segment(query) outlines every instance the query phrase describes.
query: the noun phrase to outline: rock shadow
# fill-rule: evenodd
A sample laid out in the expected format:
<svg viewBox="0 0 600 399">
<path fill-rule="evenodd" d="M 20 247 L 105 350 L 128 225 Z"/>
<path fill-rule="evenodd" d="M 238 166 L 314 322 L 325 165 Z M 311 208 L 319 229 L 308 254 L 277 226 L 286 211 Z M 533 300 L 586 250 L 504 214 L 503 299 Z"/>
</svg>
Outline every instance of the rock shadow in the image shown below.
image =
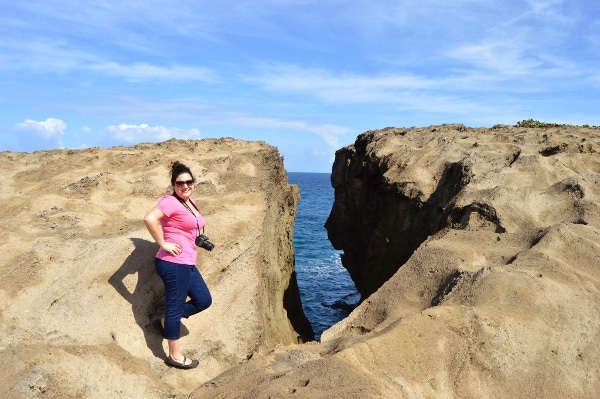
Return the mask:
<svg viewBox="0 0 600 399">
<path fill-rule="evenodd" d="M 154 259 L 158 248 L 155 243 L 140 238 L 131 238 L 135 248 L 122 265 L 108 280 L 117 292 L 131 304 L 133 316 L 137 324 L 143 332 L 146 343 L 148 347 L 156 357 L 165 358 L 166 356 L 162 343 L 163 337 L 152 327 L 151 322 L 154 318 L 158 318 L 164 311 L 164 289 L 161 279 L 156 273 L 154 267 Z M 128 287 L 126 281 L 129 276 L 137 274 L 137 280 L 134 287 Z"/>
</svg>

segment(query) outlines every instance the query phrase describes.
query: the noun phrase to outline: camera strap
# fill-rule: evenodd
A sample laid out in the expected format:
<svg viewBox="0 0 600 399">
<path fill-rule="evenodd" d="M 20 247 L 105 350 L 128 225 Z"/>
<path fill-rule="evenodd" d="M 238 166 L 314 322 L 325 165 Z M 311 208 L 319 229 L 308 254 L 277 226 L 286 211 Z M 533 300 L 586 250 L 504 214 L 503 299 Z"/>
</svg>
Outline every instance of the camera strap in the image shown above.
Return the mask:
<svg viewBox="0 0 600 399">
<path fill-rule="evenodd" d="M 186 202 L 176 194 L 173 194 L 178 200 L 182 205 L 190 211 L 194 217 L 196 221 L 198 233 L 198 236 L 200 233 L 200 228 L 198 222 L 198 218 L 197 216 Z M 197 207 L 194 202 L 190 199 L 190 201 L 199 214 L 201 214 L 200 210 Z M 201 231 L 204 232 L 204 226 Z"/>
</svg>

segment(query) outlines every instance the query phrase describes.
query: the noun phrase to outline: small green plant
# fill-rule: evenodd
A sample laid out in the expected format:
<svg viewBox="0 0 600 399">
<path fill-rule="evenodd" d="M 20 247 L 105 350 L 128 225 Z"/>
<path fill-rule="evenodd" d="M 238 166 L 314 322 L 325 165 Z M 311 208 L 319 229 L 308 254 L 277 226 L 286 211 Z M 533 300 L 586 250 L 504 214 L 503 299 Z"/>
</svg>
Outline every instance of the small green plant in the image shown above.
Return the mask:
<svg viewBox="0 0 600 399">
<path fill-rule="evenodd" d="M 517 123 L 517 127 L 536 128 L 543 128 L 556 127 L 560 126 L 560 125 L 553 123 L 551 123 L 543 122 L 531 119 L 527 119 L 529 120 L 525 120 L 518 122 Z"/>
<path fill-rule="evenodd" d="M 517 123 L 516 127 L 534 128 L 540 128 L 563 127 L 587 128 L 599 129 L 599 126 L 591 126 L 586 124 L 584 125 L 578 125 L 562 124 L 543 122 L 531 119 L 524 120 Z"/>
</svg>

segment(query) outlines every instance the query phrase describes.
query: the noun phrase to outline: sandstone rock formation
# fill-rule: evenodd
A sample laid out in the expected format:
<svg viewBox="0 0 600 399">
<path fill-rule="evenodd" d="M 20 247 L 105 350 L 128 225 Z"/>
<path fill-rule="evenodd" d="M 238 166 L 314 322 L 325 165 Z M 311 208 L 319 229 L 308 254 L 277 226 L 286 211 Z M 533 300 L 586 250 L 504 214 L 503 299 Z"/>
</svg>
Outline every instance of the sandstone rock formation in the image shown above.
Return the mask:
<svg viewBox="0 0 600 399">
<path fill-rule="evenodd" d="M 457 230 L 487 230 L 504 237 L 503 233 L 540 236 L 539 230 L 560 222 L 588 225 L 597 221 L 599 216 L 594 199 L 594 189 L 600 148 L 595 148 L 599 130 L 584 129 L 574 132 L 568 128 L 534 129 L 496 127 L 492 129 L 468 129 L 462 125 L 445 125 L 422 129 L 390 129 L 368 132 L 358 137 L 355 144 L 338 151 L 331 182 L 336 190 L 336 200 L 327 224 L 330 239 L 335 247 L 344 250 L 343 260 L 363 297 L 368 297 L 396 272 L 428 238 L 449 228 Z"/>
<path fill-rule="evenodd" d="M 323 333 L 320 342 L 296 343 L 299 335 L 310 334 L 298 312 L 291 258 L 291 225 L 298 193 L 286 183 L 279 156 L 267 145 L 229 140 L 166 143 L 125 148 L 22 154 L 0 153 L 2 206 L 0 217 L 9 235 L 0 245 L 4 256 L 0 269 L 0 360 L 10 366 L 0 370 L 0 397 L 123 398 L 457 398 L 598 398 L 600 383 L 600 130 L 565 127 L 545 129 L 499 126 L 489 129 L 444 125 L 409 129 L 390 128 L 362 133 L 354 144 L 337 151 L 332 177 L 336 198 L 327 226 L 332 244 L 345 251 L 343 260 L 361 292 L 362 302 L 347 318 Z M 200 264 L 217 301 L 206 313 L 186 321 L 185 346 L 202 359 L 200 369 L 184 372 L 167 368 L 160 360 L 164 350 L 159 338 L 146 328 L 150 319 L 160 312 L 160 284 L 149 267 L 155 250 L 139 219 L 166 189 L 166 163 L 173 158 L 188 162 L 201 178 L 197 191 L 208 220 L 207 234 L 220 250 L 202 254 Z"/>
<path fill-rule="evenodd" d="M 347 318 L 323 333 L 321 342 L 280 348 L 236 367 L 195 391 L 191 398 L 521 398 L 597 398 L 600 391 L 600 201 L 600 133 L 597 129 L 572 128 L 532 129 L 503 126 L 479 130 L 459 125 L 445 125 L 426 128 L 388 129 L 363 133 L 352 145 L 337 151 L 332 178 L 336 198 L 327 226 L 333 245 L 344 250 L 344 261 L 363 296 L 362 304 Z"/>
<path fill-rule="evenodd" d="M 292 231 L 299 194 L 297 187 L 289 185 L 278 150 L 261 142 L 249 143 L 231 139 L 191 141 L 178 141 L 105 149 L 61 150 L 30 153 L 1 153 L 0 216 L 4 233 L 0 248 L 0 398 L 170 398 L 184 394 L 263 349 L 312 339 L 312 331 L 302 312 L 293 267 Z M 168 166 L 174 159 L 190 165 L 197 178 L 195 195 L 207 220 L 206 233 L 217 246 L 211 253 L 200 250 L 199 265 L 214 298 L 212 308 L 183 322 L 182 347 L 187 354 L 201 359 L 200 368 L 184 372 L 163 365 L 166 343 L 148 324 L 162 312 L 164 297 L 162 283 L 155 273 L 153 260 L 158 248 L 146 230 L 142 218 L 170 188 Z"/>
</svg>

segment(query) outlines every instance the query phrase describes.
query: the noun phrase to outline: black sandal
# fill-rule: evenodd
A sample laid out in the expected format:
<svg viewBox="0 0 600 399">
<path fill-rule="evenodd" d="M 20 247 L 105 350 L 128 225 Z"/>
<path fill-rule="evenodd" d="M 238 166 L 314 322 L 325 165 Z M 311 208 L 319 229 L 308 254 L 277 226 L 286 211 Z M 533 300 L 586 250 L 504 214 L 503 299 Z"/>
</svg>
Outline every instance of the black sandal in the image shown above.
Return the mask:
<svg viewBox="0 0 600 399">
<path fill-rule="evenodd" d="M 180 363 L 176 361 L 169 356 L 165 361 L 166 364 L 172 367 L 178 368 L 181 369 L 191 369 L 195 368 L 199 365 L 199 361 L 196 359 L 192 359 L 192 362 L 189 364 L 185 364 L 187 359 L 184 355 L 184 357 L 183 362 Z"/>
</svg>

